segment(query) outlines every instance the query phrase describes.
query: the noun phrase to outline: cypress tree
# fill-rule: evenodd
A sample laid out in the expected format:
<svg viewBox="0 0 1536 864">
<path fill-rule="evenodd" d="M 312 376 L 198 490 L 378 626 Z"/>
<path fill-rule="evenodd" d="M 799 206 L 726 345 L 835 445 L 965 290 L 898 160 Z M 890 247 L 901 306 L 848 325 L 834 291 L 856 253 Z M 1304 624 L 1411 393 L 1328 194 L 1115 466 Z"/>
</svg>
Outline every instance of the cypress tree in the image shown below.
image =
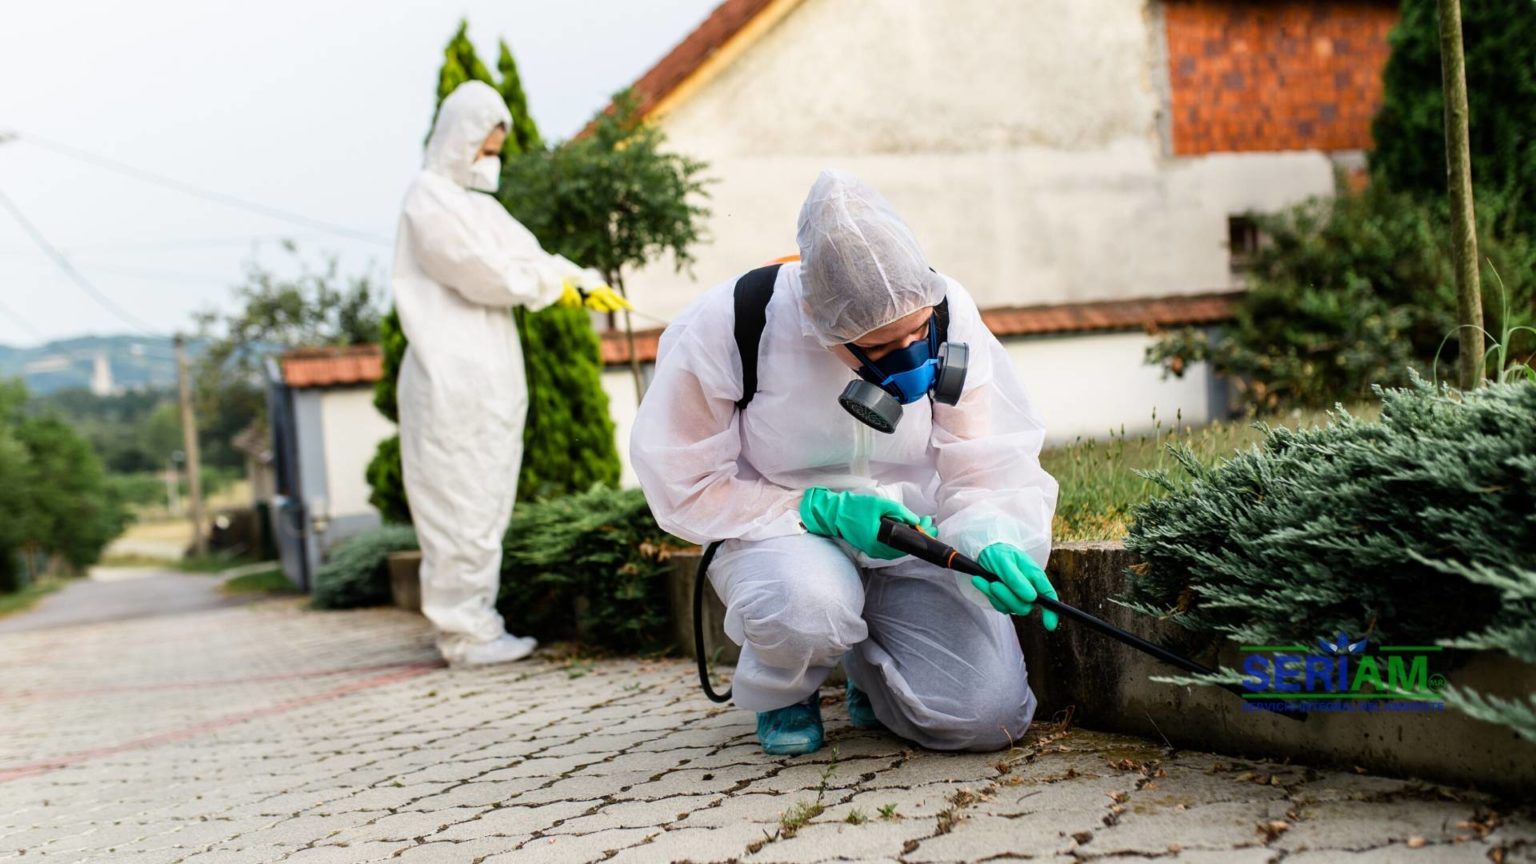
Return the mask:
<svg viewBox="0 0 1536 864">
<path fill-rule="evenodd" d="M 528 109 L 526 98 L 515 61 L 504 39 L 499 44 L 498 72 L 501 78 L 498 88 L 512 116 L 512 128 L 509 132 L 507 145 L 504 149 L 504 155 L 511 156 L 535 152 L 544 149 L 544 142 Z"/>
</svg>

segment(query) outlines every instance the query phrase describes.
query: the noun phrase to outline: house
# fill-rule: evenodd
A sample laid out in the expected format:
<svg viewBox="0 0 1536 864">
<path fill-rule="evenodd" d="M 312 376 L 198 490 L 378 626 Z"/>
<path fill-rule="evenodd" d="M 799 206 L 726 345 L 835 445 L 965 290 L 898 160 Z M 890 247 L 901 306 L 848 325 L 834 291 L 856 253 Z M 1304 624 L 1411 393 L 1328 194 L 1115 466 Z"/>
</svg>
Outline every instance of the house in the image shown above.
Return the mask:
<svg viewBox="0 0 1536 864">
<path fill-rule="evenodd" d="M 275 485 L 270 502 L 273 532 L 284 572 L 300 589 L 309 590 L 325 552 L 337 543 L 381 524 L 381 517 L 370 503 L 366 469 L 379 443 L 395 433 L 395 426 L 373 406 L 373 387 L 382 375 L 382 352 L 377 345 L 296 350 L 267 360 L 268 408 Z"/>
<path fill-rule="evenodd" d="M 1153 426 L 1152 415 L 1200 423 L 1226 412 L 1223 389 L 1204 367 L 1170 381 L 1142 361 L 1153 330 L 1181 325 L 1213 326 L 1229 316 L 1233 293 L 1242 289 L 1242 256 L 1259 240 L 1244 213 L 1274 210 L 1335 191 L 1336 176 L 1361 177 L 1397 7 L 1387 0 L 949 0 L 727 0 L 635 84 L 644 116 L 667 133 L 671 147 L 709 162 L 711 219 L 691 273 L 677 274 L 666 260 L 625 279 L 634 303 L 650 315 L 670 320 L 705 288 L 795 249 L 795 223 L 801 201 L 819 169 L 849 169 L 879 188 L 908 220 L 934 266 L 967 285 L 1044 412 L 1052 441 Z M 608 388 L 625 445 L 636 402 L 625 339 L 610 333 L 604 341 Z M 639 360 L 652 361 L 658 330 L 636 334 Z"/>
</svg>

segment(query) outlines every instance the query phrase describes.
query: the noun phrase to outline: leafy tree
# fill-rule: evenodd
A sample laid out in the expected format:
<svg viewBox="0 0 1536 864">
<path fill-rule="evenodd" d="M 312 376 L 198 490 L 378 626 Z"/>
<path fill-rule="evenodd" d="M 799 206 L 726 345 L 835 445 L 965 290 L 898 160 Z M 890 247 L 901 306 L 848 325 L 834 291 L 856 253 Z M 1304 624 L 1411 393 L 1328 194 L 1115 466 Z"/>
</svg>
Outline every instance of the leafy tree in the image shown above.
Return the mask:
<svg viewBox="0 0 1536 864">
<path fill-rule="evenodd" d="M 287 273 L 271 270 L 254 261 L 247 264 L 245 282 L 232 290 L 237 306 L 233 313 L 203 312 L 197 316 L 202 351 L 194 371 L 201 441 L 206 464 L 235 467 L 244 463 L 229 442 L 251 424 L 265 419 L 265 388 L 261 365 L 265 356 L 293 348 L 371 344 L 379 338 L 380 324 L 376 285 L 369 274 L 342 277 L 336 257 L 329 255 L 318 269 L 305 260 L 293 243 L 284 244 L 295 265 Z"/>
<path fill-rule="evenodd" d="M 28 410 L 37 413 L 53 413 L 65 419 L 73 429 L 88 440 L 109 471 L 116 473 L 136 473 L 163 469 L 170 453 L 182 448 L 174 393 L 167 390 L 145 388 L 101 397 L 83 389 L 64 390 L 45 395 L 34 395 L 28 401 Z M 170 422 L 168 428 L 163 421 L 168 412 Z"/>
<path fill-rule="evenodd" d="M 19 567 L 15 555 L 21 551 L 32 564 L 48 559 L 77 571 L 95 562 L 106 545 L 126 527 L 129 516 L 110 486 L 101 462 L 87 441 L 58 416 L 29 414 L 24 408 L 26 389 L 18 382 L 0 385 L 0 590 L 12 590 L 24 584 L 23 575 L 31 566 Z"/>
<path fill-rule="evenodd" d="M 1496 202 L 1512 227 L 1526 234 L 1536 234 L 1536 5 L 1529 0 L 1480 0 L 1462 4 L 1463 37 L 1470 116 L 1470 140 L 1474 181 L 1480 192 L 1479 205 Z M 1373 126 L 1375 149 L 1369 157 L 1373 178 L 1389 188 L 1431 199 L 1443 199 L 1446 193 L 1446 161 L 1442 75 L 1436 0 L 1403 0 L 1399 24 L 1391 36 L 1392 51 L 1384 73 L 1384 100 Z"/>
<path fill-rule="evenodd" d="M 599 270 L 614 287 L 623 289 L 625 272 L 670 254 L 679 271 L 693 264 L 691 249 L 703 236 L 703 220 L 709 213 L 698 201 L 706 193 L 705 163 L 665 149 L 666 139 L 660 128 L 642 122 L 635 93 L 626 90 L 614 96 L 612 108 L 599 116 L 585 134 L 558 147 L 532 152 L 508 165 L 500 195 L 511 213 L 539 237 L 548 249 Z"/>
<path fill-rule="evenodd" d="M 22 416 L 21 409 L 26 397 L 25 388 L 19 380 L 0 380 L 0 593 L 16 590 L 25 586 L 25 571 L 18 557 L 20 549 L 31 533 L 28 482 L 31 471 L 30 456 L 25 446 L 16 438 L 14 431 Z"/>
</svg>

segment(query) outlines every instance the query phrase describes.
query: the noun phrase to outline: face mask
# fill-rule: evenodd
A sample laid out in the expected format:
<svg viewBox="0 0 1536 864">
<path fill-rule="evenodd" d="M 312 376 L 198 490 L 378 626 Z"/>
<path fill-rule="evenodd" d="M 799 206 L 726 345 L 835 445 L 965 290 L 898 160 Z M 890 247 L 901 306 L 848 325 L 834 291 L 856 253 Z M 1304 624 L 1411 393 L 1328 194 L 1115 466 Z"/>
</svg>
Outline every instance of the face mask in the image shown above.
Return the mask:
<svg viewBox="0 0 1536 864">
<path fill-rule="evenodd" d="M 483 157 L 478 159 L 473 163 L 471 180 L 468 188 L 486 192 L 494 193 L 499 185 L 501 170 L 501 162 L 499 157 Z"/>
<path fill-rule="evenodd" d="M 927 338 L 887 354 L 878 361 L 872 361 L 857 345 L 849 343 L 845 346 L 861 364 L 858 374 L 862 380 L 849 382 L 838 402 L 857 419 L 878 431 L 889 433 L 894 431 L 902 415 L 902 405 L 913 403 L 930 394 L 936 402 L 955 405 L 962 393 L 968 358 L 968 346 L 963 343 L 940 342 L 936 321 L 930 321 Z"/>
</svg>

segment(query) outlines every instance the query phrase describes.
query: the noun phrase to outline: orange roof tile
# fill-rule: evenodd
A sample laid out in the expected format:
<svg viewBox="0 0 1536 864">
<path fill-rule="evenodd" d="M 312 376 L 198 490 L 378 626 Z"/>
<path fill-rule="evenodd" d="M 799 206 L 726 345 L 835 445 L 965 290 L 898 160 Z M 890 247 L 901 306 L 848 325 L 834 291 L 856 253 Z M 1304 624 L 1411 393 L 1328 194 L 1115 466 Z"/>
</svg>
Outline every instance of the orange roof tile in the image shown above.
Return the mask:
<svg viewBox="0 0 1536 864">
<path fill-rule="evenodd" d="M 1000 337 L 1111 330 L 1152 329 L 1160 327 L 1214 323 L 1232 318 L 1234 301 L 1242 292 L 1220 292 L 1193 295 L 1016 307 L 991 308 L 982 311 L 983 321 L 994 334 Z"/>
<path fill-rule="evenodd" d="M 1243 292 L 1216 292 L 1181 296 L 1014 307 L 995 307 L 981 311 L 983 320 L 993 334 L 1001 338 L 1008 337 L 1101 331 L 1150 330 L 1162 327 L 1218 323 L 1232 318 L 1234 302 Z M 601 333 L 601 356 L 605 366 L 627 365 L 630 356 L 626 336 L 622 331 L 612 330 Z M 641 363 L 655 362 L 661 328 L 635 331 L 636 353 Z"/>
<path fill-rule="evenodd" d="M 290 388 L 307 388 L 370 384 L 382 378 L 382 351 L 378 345 L 351 346 L 301 349 L 282 354 L 278 359 L 284 381 Z"/>
<path fill-rule="evenodd" d="M 633 87 L 640 99 L 640 116 L 645 117 L 660 100 L 671 92 L 774 0 L 725 0 L 692 32 L 659 62 L 634 83 Z"/>
</svg>

